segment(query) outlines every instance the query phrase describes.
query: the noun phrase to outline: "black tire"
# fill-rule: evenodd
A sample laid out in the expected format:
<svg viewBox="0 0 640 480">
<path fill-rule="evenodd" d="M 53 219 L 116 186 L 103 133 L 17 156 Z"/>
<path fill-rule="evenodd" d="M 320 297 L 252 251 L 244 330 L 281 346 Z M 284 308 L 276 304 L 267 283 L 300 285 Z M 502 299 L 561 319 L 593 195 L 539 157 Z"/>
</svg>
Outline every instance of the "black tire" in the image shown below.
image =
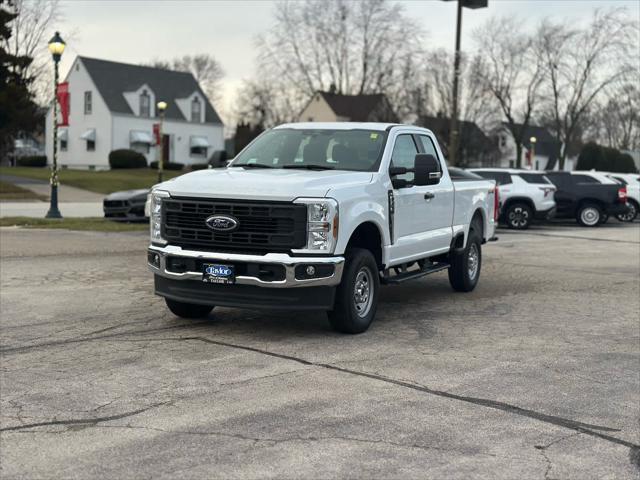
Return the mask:
<svg viewBox="0 0 640 480">
<path fill-rule="evenodd" d="M 505 212 L 504 218 L 509 229 L 525 230 L 529 228 L 533 217 L 533 211 L 530 206 L 525 203 L 516 202 L 509 205 Z"/>
<path fill-rule="evenodd" d="M 207 317 L 214 307 L 213 306 L 185 303 L 165 298 L 166 304 L 170 311 L 175 315 L 182 318 L 193 319 Z"/>
<path fill-rule="evenodd" d="M 469 292 L 473 290 L 477 284 L 480 274 L 482 261 L 481 240 L 480 230 L 477 225 L 472 224 L 466 246 L 462 251 L 450 253 L 450 261 L 451 265 L 448 270 L 448 275 L 450 284 L 454 290 L 462 292 Z M 475 261 L 475 267 L 471 263 Z"/>
<path fill-rule="evenodd" d="M 579 224 L 586 227 L 594 227 L 598 226 L 601 222 L 603 214 L 602 210 L 597 204 L 593 203 L 585 203 L 580 206 L 576 214 L 576 219 Z"/>
<path fill-rule="evenodd" d="M 616 215 L 617 219 L 622 222 L 633 222 L 637 217 L 640 209 L 640 205 L 638 205 L 634 200 L 630 200 L 626 203 L 630 210 L 625 214 L 620 214 Z"/>
<path fill-rule="evenodd" d="M 328 312 L 329 321 L 333 329 L 342 333 L 356 334 L 364 332 L 368 329 L 375 316 L 380 285 L 379 280 L 378 267 L 375 259 L 371 252 L 365 249 L 355 248 L 347 251 L 341 284 L 337 287 L 334 309 Z M 361 289 L 357 293 L 356 288 Z"/>
</svg>

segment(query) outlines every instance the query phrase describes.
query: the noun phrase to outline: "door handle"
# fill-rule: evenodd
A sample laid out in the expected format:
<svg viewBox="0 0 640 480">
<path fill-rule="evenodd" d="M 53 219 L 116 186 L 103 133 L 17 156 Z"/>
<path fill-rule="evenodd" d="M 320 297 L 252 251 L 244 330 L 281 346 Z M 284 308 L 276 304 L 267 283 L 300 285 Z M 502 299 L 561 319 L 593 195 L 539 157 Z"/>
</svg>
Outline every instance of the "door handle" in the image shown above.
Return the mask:
<svg viewBox="0 0 640 480">
<path fill-rule="evenodd" d="M 428 201 L 434 198 L 435 196 L 436 195 L 432 192 L 426 192 L 424 195 L 424 199 Z"/>
</svg>

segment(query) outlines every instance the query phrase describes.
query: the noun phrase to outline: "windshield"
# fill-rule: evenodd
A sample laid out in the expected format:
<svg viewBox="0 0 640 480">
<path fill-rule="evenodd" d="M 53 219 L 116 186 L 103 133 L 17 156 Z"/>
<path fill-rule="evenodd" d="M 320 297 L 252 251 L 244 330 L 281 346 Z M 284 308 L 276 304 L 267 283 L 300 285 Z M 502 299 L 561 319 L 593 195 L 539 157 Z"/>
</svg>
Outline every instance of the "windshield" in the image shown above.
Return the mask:
<svg viewBox="0 0 640 480">
<path fill-rule="evenodd" d="M 360 171 L 377 171 L 386 139 L 386 132 L 367 130 L 340 130 L 322 129 L 310 130 L 288 129 L 275 129 L 267 132 L 260 136 L 233 161 L 230 167 L 260 168 L 294 168 L 318 170 L 330 169 Z"/>
</svg>

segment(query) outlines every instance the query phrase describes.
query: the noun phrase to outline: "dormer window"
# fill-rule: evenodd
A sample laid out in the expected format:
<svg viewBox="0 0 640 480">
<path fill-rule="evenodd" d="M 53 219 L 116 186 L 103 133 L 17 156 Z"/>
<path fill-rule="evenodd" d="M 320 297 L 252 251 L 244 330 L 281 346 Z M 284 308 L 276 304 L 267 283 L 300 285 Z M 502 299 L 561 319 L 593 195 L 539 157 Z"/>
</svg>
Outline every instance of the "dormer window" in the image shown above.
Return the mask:
<svg viewBox="0 0 640 480">
<path fill-rule="evenodd" d="M 150 117 L 150 97 L 147 90 L 143 90 L 140 96 L 139 107 L 139 115 L 142 117 Z"/>
<path fill-rule="evenodd" d="M 200 123 L 201 121 L 201 105 L 200 101 L 198 97 L 195 97 L 192 102 L 191 105 L 191 121 L 193 122 Z"/>
</svg>

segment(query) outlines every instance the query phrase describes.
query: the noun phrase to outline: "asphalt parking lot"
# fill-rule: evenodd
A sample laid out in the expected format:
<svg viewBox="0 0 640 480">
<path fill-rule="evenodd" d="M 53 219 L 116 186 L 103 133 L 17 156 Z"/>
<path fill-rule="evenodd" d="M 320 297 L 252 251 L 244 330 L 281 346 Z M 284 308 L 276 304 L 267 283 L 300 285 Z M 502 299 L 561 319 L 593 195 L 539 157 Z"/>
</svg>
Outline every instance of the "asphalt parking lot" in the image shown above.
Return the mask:
<svg viewBox="0 0 640 480">
<path fill-rule="evenodd" d="M 486 246 L 479 288 L 469 294 L 453 293 L 444 272 L 384 290 L 376 321 L 365 335 L 345 336 L 331 332 L 323 313 L 304 314 L 216 309 L 207 321 L 184 321 L 173 316 L 152 292 L 152 279 L 145 266 L 146 235 L 11 229 L 0 229 L 1 404 L 0 443 L 2 478 L 501 478 L 639 478 L 640 469 L 640 225 L 612 223 L 592 230 L 568 225 L 535 228 L 525 233 L 499 232 L 500 241 Z"/>
</svg>

